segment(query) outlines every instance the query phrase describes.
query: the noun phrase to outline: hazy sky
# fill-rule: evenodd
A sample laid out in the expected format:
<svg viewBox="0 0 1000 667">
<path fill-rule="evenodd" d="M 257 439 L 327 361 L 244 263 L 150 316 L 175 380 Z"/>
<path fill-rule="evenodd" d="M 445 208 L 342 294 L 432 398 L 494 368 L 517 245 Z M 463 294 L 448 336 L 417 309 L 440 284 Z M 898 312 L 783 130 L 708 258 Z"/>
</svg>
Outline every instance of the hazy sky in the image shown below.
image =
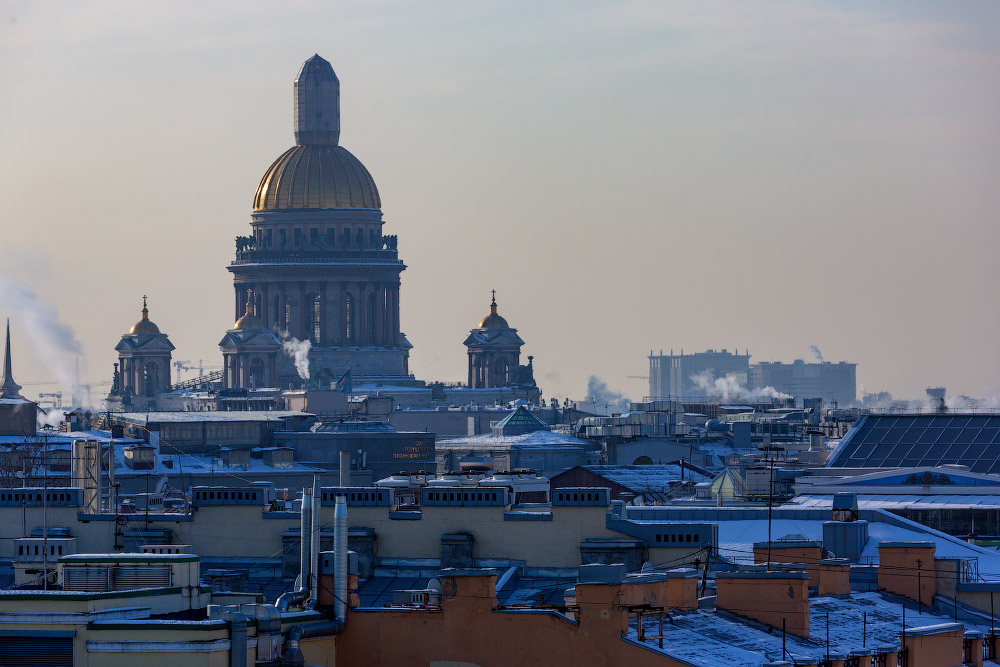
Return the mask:
<svg viewBox="0 0 1000 667">
<path fill-rule="evenodd" d="M 217 343 L 233 321 L 231 261 L 235 236 L 248 233 L 253 191 L 270 162 L 292 144 L 292 81 L 302 61 L 316 52 L 331 61 L 341 81 L 342 143 L 366 164 L 380 188 L 387 234 L 398 234 L 403 273 L 402 327 L 412 343 L 411 370 L 424 379 L 463 380 L 467 372 L 463 338 L 488 310 L 490 289 L 497 289 L 501 314 L 520 330 L 546 396 L 582 398 L 591 373 L 636 398 L 644 393 L 649 349 L 749 348 L 755 360 L 793 360 L 817 345 L 827 360 L 854 360 L 864 389 L 917 397 L 927 385 L 944 384 L 951 393 L 1000 393 L 1000 267 L 1000 4 L 993 2 L 555 2 L 1 2 L 0 7 L 0 314 L 14 318 L 16 376 L 21 383 L 64 377 L 67 355 L 56 349 L 66 330 L 40 335 L 47 316 L 21 312 L 28 298 L 9 281 L 25 282 L 76 332 L 89 381 L 109 380 L 118 339 L 138 317 L 142 293 L 150 296 L 151 317 L 177 346 L 174 359 L 221 361 Z"/>
</svg>

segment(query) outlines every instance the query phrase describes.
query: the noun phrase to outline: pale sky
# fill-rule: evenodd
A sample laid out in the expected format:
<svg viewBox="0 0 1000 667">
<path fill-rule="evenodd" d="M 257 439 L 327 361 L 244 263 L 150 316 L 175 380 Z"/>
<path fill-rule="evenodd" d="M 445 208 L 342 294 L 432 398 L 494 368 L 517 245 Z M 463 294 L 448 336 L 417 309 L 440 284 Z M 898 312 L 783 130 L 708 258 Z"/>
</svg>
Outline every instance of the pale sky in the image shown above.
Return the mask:
<svg viewBox="0 0 1000 667">
<path fill-rule="evenodd" d="M 110 380 L 116 342 L 138 317 L 143 293 L 150 296 L 151 317 L 177 346 L 174 359 L 222 361 L 217 344 L 233 320 L 231 261 L 235 236 L 248 234 L 252 194 L 265 170 L 292 142 L 292 81 L 302 61 L 316 52 L 332 63 L 341 81 L 342 143 L 365 163 L 379 185 L 388 234 L 397 234 L 404 262 L 401 326 L 412 343 L 411 370 L 421 379 L 455 381 L 466 378 L 465 335 L 488 311 L 490 289 L 497 289 L 500 311 L 523 336 L 545 396 L 582 398 L 591 374 L 637 399 L 646 392 L 649 349 L 749 348 L 754 360 L 794 360 L 816 344 L 828 361 L 856 361 L 863 389 L 916 398 L 928 385 L 946 385 L 951 394 L 1000 395 L 1000 267 L 1000 4 L 992 2 L 572 2 L 36 2 L 1 0 L 0 10 L 0 198 L 4 202 L 0 252 L 0 315 L 13 317 L 16 378 L 22 383 L 66 377 L 72 357 L 50 341 L 69 334 L 24 311 L 25 296 L 10 281 L 28 283 L 74 332 L 82 348 L 85 380 Z M 30 397 L 54 387 L 30 385 Z"/>
</svg>

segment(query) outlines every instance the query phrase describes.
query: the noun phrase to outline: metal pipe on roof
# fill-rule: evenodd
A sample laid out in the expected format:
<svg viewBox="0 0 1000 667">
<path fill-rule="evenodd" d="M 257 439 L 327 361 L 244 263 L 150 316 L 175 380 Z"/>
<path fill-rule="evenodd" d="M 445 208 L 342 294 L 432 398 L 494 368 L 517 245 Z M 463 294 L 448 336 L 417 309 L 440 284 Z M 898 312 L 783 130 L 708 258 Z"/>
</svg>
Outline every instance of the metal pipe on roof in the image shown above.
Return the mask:
<svg viewBox="0 0 1000 667">
<path fill-rule="evenodd" d="M 311 527 L 309 578 L 310 596 L 310 607 L 314 607 L 318 603 L 319 581 L 319 559 L 321 520 L 320 489 L 318 476 L 314 476 L 312 496 Z M 303 585 L 307 585 L 304 580 Z"/>
<path fill-rule="evenodd" d="M 345 621 L 347 604 L 348 552 L 348 529 L 346 496 L 340 495 L 336 497 L 334 520 L 335 579 L 334 583 L 335 593 L 335 618 L 342 623 Z"/>
</svg>

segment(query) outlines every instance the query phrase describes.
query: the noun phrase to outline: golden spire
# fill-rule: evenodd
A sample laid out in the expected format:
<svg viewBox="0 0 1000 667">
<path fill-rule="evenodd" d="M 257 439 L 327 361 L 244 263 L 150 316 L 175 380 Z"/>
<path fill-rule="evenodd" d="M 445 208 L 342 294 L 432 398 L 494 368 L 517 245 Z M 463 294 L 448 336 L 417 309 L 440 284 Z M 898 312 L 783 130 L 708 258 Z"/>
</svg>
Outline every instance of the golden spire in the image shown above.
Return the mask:
<svg viewBox="0 0 1000 667">
<path fill-rule="evenodd" d="M 255 315 L 254 306 L 255 302 L 252 289 L 247 289 L 247 296 L 245 312 L 243 316 L 238 319 L 234 325 L 234 329 L 264 328 L 263 322 Z"/>
<path fill-rule="evenodd" d="M 149 320 L 147 302 L 147 296 L 143 294 L 143 307 L 141 312 L 142 314 L 140 321 L 133 325 L 130 331 L 131 334 L 159 334 L 160 332 L 156 324 Z"/>
</svg>

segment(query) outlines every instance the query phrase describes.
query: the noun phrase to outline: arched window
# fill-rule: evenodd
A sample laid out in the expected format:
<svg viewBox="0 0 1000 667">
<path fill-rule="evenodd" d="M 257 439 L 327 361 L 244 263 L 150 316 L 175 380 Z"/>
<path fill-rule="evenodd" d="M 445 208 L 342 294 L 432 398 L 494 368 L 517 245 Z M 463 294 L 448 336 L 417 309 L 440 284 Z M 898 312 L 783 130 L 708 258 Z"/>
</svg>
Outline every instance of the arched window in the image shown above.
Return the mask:
<svg viewBox="0 0 1000 667">
<path fill-rule="evenodd" d="M 159 381 L 159 367 L 157 363 L 152 361 L 146 363 L 144 369 L 144 394 L 147 396 L 153 396 L 157 392 Z"/>
<path fill-rule="evenodd" d="M 249 366 L 250 384 L 250 388 L 258 388 L 264 386 L 266 381 L 265 374 L 265 365 L 263 359 L 259 357 L 254 357 L 251 361 Z"/>
<path fill-rule="evenodd" d="M 493 366 L 493 387 L 505 387 L 508 383 L 508 365 L 506 359 L 499 357 L 495 359 Z"/>
<path fill-rule="evenodd" d="M 366 340 L 370 343 L 374 342 L 375 332 L 375 297 L 373 293 L 369 293 L 367 301 L 366 316 L 366 324 L 365 328 L 366 332 Z"/>
<path fill-rule="evenodd" d="M 345 297 L 345 323 L 344 336 L 345 342 L 351 342 L 353 339 L 353 321 L 354 317 L 353 310 L 353 300 L 352 295 L 348 294 Z"/>
<path fill-rule="evenodd" d="M 320 295 L 313 295 L 312 302 L 312 326 L 311 333 L 312 343 L 316 345 L 320 344 L 322 333 L 321 318 L 322 304 Z"/>
</svg>

